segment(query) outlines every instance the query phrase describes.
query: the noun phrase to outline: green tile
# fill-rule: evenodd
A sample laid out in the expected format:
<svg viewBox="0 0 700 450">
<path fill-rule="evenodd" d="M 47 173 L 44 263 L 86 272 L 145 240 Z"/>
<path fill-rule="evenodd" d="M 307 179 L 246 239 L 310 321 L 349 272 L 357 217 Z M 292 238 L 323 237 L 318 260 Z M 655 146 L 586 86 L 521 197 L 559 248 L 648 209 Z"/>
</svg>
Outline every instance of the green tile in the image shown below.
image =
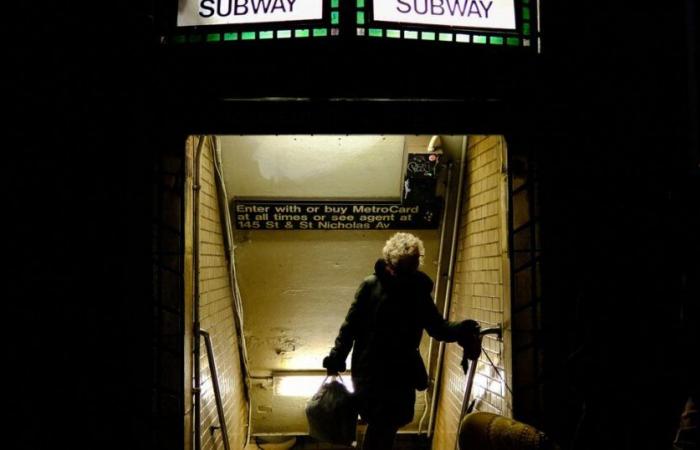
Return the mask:
<svg viewBox="0 0 700 450">
<path fill-rule="evenodd" d="M 382 37 L 383 33 L 382 34 L 382 29 L 372 28 L 370 28 L 369 31 L 369 36 L 374 37 Z"/>
<path fill-rule="evenodd" d="M 482 35 L 474 35 L 472 41 L 473 43 L 480 44 L 486 44 L 487 42 L 487 37 Z"/>
<path fill-rule="evenodd" d="M 392 30 L 386 30 L 386 37 L 391 38 L 399 38 L 401 37 L 401 33 L 400 30 L 396 30 L 390 29 Z"/>
<path fill-rule="evenodd" d="M 507 45 L 512 46 L 518 46 L 520 42 L 519 38 L 515 37 L 508 37 L 506 41 L 507 41 Z"/>
<path fill-rule="evenodd" d="M 523 7 L 522 12 L 522 16 L 523 20 L 530 20 L 530 9 L 527 7 Z"/>
<path fill-rule="evenodd" d="M 328 35 L 328 29 L 326 28 L 317 28 L 313 29 L 313 36 L 316 37 L 324 37 Z"/>
<path fill-rule="evenodd" d="M 530 34 L 530 23 L 526 22 L 524 22 L 523 25 L 523 34 L 528 35 Z"/>
<path fill-rule="evenodd" d="M 310 34 L 308 29 L 297 29 L 294 34 L 295 38 L 308 38 Z"/>
<path fill-rule="evenodd" d="M 356 22 L 358 25 L 362 25 L 365 24 L 365 13 L 362 11 L 358 11 L 356 15 Z"/>
<path fill-rule="evenodd" d="M 339 12 L 337 11 L 332 11 L 331 14 L 331 23 L 332 25 L 336 25 L 339 24 Z"/>
<path fill-rule="evenodd" d="M 466 34 L 457 34 L 456 37 L 456 42 L 465 43 L 469 43 L 470 41 L 470 35 Z"/>
<path fill-rule="evenodd" d="M 260 39 L 273 39 L 274 37 L 274 31 L 260 31 L 259 36 Z"/>
<path fill-rule="evenodd" d="M 450 33 L 440 33 L 439 36 L 439 40 L 442 41 L 447 42 L 451 42 L 453 39 L 453 35 Z"/>
<path fill-rule="evenodd" d="M 200 35 L 190 35 L 189 38 L 189 42 L 194 43 L 198 43 L 202 41 L 202 36 Z"/>
<path fill-rule="evenodd" d="M 238 33 L 236 32 L 226 32 L 228 33 L 224 33 L 224 41 L 234 41 L 238 40 Z"/>
<path fill-rule="evenodd" d="M 365 6 L 365 1 L 363 0 L 356 0 L 356 4 L 357 8 L 364 8 Z"/>
<path fill-rule="evenodd" d="M 416 31 L 404 31 L 404 38 L 407 39 L 418 39 L 418 32 Z"/>
<path fill-rule="evenodd" d="M 278 30 L 277 33 L 277 38 L 281 39 L 290 38 L 291 38 L 292 34 L 291 30 Z"/>
<path fill-rule="evenodd" d="M 489 38 L 490 44 L 495 45 L 503 45 L 504 43 L 504 38 L 499 36 L 492 36 Z"/>
<path fill-rule="evenodd" d="M 338 8 L 339 4 L 339 0 L 331 0 L 331 8 Z"/>
<path fill-rule="evenodd" d="M 242 40 L 255 40 L 256 38 L 256 33 L 253 31 L 249 32 L 242 32 L 241 35 Z"/>
<path fill-rule="evenodd" d="M 424 40 L 429 40 L 434 41 L 435 39 L 435 33 L 433 32 L 422 32 L 421 35 L 421 39 Z"/>
<path fill-rule="evenodd" d="M 185 43 L 187 40 L 185 35 L 177 35 L 173 37 L 173 42 L 180 44 Z"/>
</svg>

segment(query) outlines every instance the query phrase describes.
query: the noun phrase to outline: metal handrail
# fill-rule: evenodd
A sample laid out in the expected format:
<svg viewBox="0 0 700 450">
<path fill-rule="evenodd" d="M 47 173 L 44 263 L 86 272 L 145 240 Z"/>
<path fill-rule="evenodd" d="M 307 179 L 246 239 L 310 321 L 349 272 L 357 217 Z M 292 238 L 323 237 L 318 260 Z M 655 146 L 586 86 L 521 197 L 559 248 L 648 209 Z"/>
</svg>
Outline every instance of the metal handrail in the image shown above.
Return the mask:
<svg viewBox="0 0 700 450">
<path fill-rule="evenodd" d="M 472 389 L 478 360 L 478 356 L 475 360 L 466 360 L 466 357 L 463 357 L 463 368 L 465 368 L 467 377 L 466 388 L 462 405 L 459 421 L 460 424 L 465 414 L 468 410 L 469 412 Z M 497 326 L 483 329 L 480 330 L 478 339 L 480 347 L 484 336 L 489 335 L 496 335 L 499 340 L 502 339 L 503 331 L 502 323 Z M 454 449 L 458 450 L 459 446 L 459 438 L 456 437 Z M 464 365 L 466 361 L 471 361 L 467 370 Z"/>
<path fill-rule="evenodd" d="M 472 360 L 467 371 L 467 385 L 466 387 L 465 398 L 462 405 L 462 410 L 460 418 L 467 412 L 469 402 L 471 397 L 472 387 L 475 375 L 475 371 L 478 359 L 479 358 Z M 497 335 L 498 339 L 502 339 L 503 330 L 501 324 L 497 327 L 486 328 L 479 331 L 479 344 L 481 348 L 483 337 L 487 335 Z"/>
<path fill-rule="evenodd" d="M 221 429 L 223 440 L 225 450 L 230 450 L 229 442 L 223 407 L 218 380 L 218 376 L 213 352 L 213 348 L 211 338 L 209 333 L 201 329 L 197 330 L 198 335 L 204 337 L 209 367 L 211 375 L 212 383 L 214 390 L 216 405 L 219 422 L 219 428 Z M 201 395 L 200 386 L 197 386 L 198 395 Z"/>
</svg>

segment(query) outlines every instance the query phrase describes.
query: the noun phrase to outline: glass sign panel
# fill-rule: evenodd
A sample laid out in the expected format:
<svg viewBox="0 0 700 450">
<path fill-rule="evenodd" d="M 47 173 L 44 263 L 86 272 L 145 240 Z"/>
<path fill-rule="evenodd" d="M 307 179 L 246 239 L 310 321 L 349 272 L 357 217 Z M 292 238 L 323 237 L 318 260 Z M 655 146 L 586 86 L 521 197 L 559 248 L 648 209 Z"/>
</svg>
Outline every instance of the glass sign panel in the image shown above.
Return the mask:
<svg viewBox="0 0 700 450">
<path fill-rule="evenodd" d="M 513 0 L 373 0 L 373 12 L 374 20 L 379 21 L 471 28 L 494 29 L 516 29 L 515 7 Z"/>
<path fill-rule="evenodd" d="M 323 18 L 323 0 L 179 0 L 179 4 L 177 16 L 177 27 L 189 26 L 262 23 L 316 20 Z"/>
</svg>

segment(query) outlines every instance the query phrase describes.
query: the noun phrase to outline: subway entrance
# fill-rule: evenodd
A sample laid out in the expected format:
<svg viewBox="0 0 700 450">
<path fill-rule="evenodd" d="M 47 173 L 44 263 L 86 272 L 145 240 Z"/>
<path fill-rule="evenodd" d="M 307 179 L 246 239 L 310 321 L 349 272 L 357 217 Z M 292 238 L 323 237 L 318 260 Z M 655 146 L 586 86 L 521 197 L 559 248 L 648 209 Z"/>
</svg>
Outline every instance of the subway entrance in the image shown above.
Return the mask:
<svg viewBox="0 0 700 450">
<path fill-rule="evenodd" d="M 304 407 L 327 376 L 321 362 L 331 347 L 358 285 L 371 271 L 386 241 L 397 232 L 409 232 L 423 241 L 425 252 L 421 269 L 434 283 L 431 296 L 439 313 L 449 321 L 473 319 L 483 327 L 502 327 L 502 337 L 486 336 L 474 379 L 471 408 L 513 417 L 512 251 L 510 247 L 513 218 L 523 218 L 523 205 L 519 203 L 513 215 L 513 178 L 509 176 L 509 157 L 505 136 L 496 135 L 297 135 L 201 135 L 188 137 L 185 145 L 184 234 L 186 253 L 184 301 L 184 359 L 185 438 L 196 448 L 216 448 L 227 440 L 233 449 L 243 446 L 320 446 L 309 434 Z M 400 429 L 397 441 L 410 446 L 454 447 L 467 378 L 460 367 L 462 352 L 456 343 L 442 344 L 424 333 L 419 349 L 429 377 L 428 389 L 417 393 L 412 421 Z M 350 358 L 343 379 L 352 391 Z"/>
</svg>

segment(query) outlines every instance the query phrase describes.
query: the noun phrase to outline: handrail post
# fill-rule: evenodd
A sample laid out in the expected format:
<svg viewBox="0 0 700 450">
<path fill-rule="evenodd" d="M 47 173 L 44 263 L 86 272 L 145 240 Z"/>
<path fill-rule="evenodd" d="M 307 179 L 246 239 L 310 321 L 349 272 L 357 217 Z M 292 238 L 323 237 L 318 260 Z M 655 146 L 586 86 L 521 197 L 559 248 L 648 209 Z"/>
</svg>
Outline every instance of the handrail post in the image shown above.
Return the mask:
<svg viewBox="0 0 700 450">
<path fill-rule="evenodd" d="M 208 363 L 211 375 L 212 383 L 214 389 L 215 399 L 219 424 L 222 434 L 224 446 L 225 450 L 230 450 L 227 428 L 225 418 L 218 380 L 218 376 L 215 362 L 210 334 L 202 329 L 198 329 L 197 332 L 199 336 L 203 336 L 205 340 L 205 344 L 207 353 Z"/>
</svg>

